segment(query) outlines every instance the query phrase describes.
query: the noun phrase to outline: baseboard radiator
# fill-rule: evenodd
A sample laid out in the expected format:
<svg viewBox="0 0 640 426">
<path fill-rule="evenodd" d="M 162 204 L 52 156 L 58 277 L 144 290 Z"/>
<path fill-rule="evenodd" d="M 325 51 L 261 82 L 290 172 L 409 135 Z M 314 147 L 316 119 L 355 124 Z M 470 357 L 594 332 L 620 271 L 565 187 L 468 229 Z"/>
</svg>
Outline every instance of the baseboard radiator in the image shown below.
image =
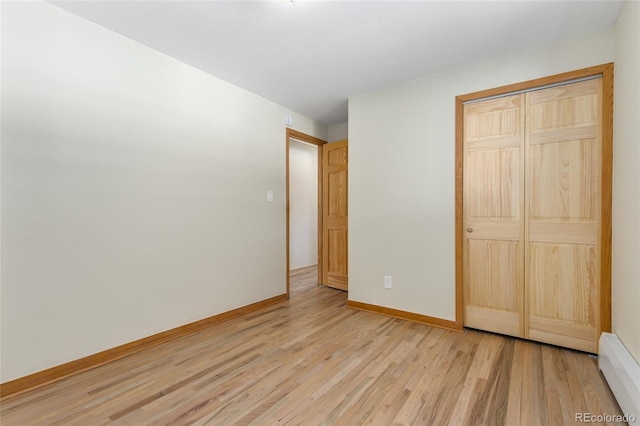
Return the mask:
<svg viewBox="0 0 640 426">
<path fill-rule="evenodd" d="M 599 344 L 599 368 L 602 372 L 620 406 L 622 413 L 640 419 L 640 366 L 615 334 L 606 333 L 602 333 Z"/>
</svg>

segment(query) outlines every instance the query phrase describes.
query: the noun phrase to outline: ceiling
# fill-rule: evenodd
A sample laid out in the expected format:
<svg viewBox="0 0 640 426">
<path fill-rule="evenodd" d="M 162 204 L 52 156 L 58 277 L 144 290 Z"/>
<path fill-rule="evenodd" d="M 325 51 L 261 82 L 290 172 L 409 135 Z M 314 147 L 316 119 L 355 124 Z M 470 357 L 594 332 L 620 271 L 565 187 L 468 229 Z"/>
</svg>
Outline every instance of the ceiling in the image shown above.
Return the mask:
<svg viewBox="0 0 640 426">
<path fill-rule="evenodd" d="M 598 31 L 614 25 L 623 1 L 337 1 L 287 0 L 255 1 L 112 1 L 96 0 L 74 1 L 61 0 L 52 3 L 70 12 L 85 18 L 326 125 L 347 122 L 347 101 L 349 97 L 480 61 L 484 59 L 551 41 Z"/>
</svg>

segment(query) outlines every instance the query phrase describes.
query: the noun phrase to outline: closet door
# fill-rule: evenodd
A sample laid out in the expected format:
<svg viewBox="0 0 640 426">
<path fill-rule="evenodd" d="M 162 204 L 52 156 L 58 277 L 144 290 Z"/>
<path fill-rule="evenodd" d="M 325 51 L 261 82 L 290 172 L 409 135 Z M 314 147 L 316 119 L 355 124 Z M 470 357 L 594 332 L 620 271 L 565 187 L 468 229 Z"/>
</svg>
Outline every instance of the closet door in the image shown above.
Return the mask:
<svg viewBox="0 0 640 426">
<path fill-rule="evenodd" d="M 524 195 L 524 158 L 523 103 L 524 95 L 514 95 L 464 105 L 463 177 L 463 212 L 464 246 L 463 254 L 464 274 L 464 322 L 465 326 L 521 337 L 524 335 L 523 311 L 524 251 L 523 237 Z"/>
<path fill-rule="evenodd" d="M 600 332 L 600 247 L 601 209 L 602 95 L 602 79 L 596 79 L 526 93 L 526 186 L 528 195 L 526 201 L 526 271 L 525 286 L 527 290 L 527 338 L 590 352 L 597 352 L 597 342 Z"/>
</svg>

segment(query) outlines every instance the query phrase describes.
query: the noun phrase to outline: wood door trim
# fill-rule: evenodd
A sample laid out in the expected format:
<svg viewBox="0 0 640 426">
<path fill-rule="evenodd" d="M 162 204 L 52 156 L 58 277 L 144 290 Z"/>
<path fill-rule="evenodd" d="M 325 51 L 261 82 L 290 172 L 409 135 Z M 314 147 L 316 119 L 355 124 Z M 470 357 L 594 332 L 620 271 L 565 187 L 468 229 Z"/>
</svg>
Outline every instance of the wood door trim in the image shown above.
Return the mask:
<svg viewBox="0 0 640 426">
<path fill-rule="evenodd" d="M 461 329 L 464 325 L 463 320 L 464 299 L 463 272 L 463 179 L 463 106 L 465 102 L 496 96 L 506 95 L 510 93 L 529 90 L 540 87 L 598 75 L 602 76 L 603 95 L 602 104 L 603 111 L 602 136 L 602 165 L 601 176 L 602 182 L 601 231 L 601 253 L 600 266 L 601 270 L 600 301 L 601 332 L 611 332 L 611 277 L 612 185 L 613 141 L 613 98 L 614 64 L 608 63 L 569 72 L 457 96 L 455 102 L 455 139 L 455 239 L 456 323 Z"/>
<path fill-rule="evenodd" d="M 156 334 L 97 353 L 6 382 L 0 385 L 0 400 L 21 394 L 27 391 L 38 388 L 134 354 L 167 342 L 173 341 L 195 333 L 218 323 L 234 319 L 284 301 L 288 299 L 288 295 L 283 294 L 257 302 L 190 323 Z"/>
<path fill-rule="evenodd" d="M 317 178 L 318 188 L 318 227 L 317 231 L 318 235 L 318 265 L 322 265 L 323 256 L 322 237 L 322 188 L 322 174 L 323 158 L 321 146 L 328 142 L 321 139 L 287 127 L 285 144 L 286 146 L 286 294 L 288 299 L 290 294 L 290 190 L 289 181 L 290 177 L 289 162 L 290 158 L 289 153 L 289 147 L 290 139 L 294 139 L 318 146 L 318 174 Z M 321 272 L 319 270 L 319 281 L 324 282 L 320 276 Z"/>
<path fill-rule="evenodd" d="M 513 92 L 526 91 L 545 86 L 585 78 L 601 75 L 605 78 L 605 74 L 611 73 L 609 77 L 613 78 L 613 63 L 609 63 L 581 69 L 531 80 L 484 90 L 457 96 L 456 99 L 461 99 L 463 103 L 490 97 L 506 95 Z M 611 79 L 611 88 L 614 81 Z"/>
</svg>

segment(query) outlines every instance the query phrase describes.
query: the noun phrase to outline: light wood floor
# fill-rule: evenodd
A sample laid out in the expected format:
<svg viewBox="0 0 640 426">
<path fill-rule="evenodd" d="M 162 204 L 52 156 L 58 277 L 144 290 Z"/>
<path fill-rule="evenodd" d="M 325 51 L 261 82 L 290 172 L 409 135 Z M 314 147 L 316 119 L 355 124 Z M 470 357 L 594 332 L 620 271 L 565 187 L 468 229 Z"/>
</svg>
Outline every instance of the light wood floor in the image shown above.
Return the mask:
<svg viewBox="0 0 640 426">
<path fill-rule="evenodd" d="M 315 270 L 292 278 L 291 300 L 86 372 L 52 385 L 3 401 L 1 409 L 1 426 L 42 424 L 79 425 L 117 424 L 121 425 L 246 424 L 440 425 L 444 424 L 537 425 L 573 424 L 575 413 L 619 414 L 620 410 L 592 358 L 582 353 L 471 330 L 459 333 L 345 308 L 346 292 L 315 286 Z"/>
</svg>

